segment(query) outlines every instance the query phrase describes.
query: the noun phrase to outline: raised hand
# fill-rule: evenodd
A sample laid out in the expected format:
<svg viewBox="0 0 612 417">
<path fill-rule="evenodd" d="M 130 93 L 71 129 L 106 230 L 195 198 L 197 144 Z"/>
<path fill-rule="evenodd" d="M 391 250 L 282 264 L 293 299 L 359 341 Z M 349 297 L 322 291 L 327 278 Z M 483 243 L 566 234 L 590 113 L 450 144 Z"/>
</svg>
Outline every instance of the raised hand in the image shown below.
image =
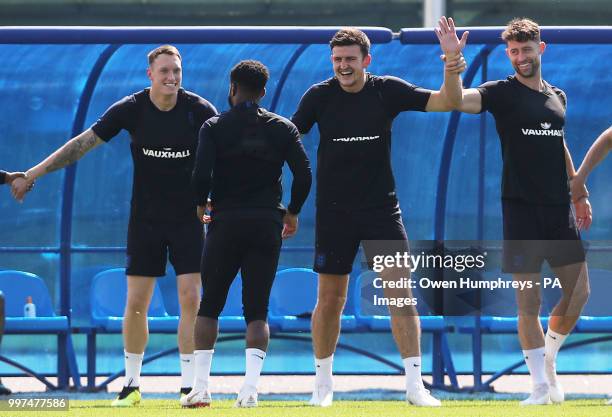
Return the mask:
<svg viewBox="0 0 612 417">
<path fill-rule="evenodd" d="M 449 57 L 453 57 L 461 52 L 464 48 L 466 44 L 469 32 L 465 31 L 462 35 L 461 39 L 459 40 L 456 34 L 455 25 L 453 19 L 442 16 L 438 22 L 438 27 L 434 28 L 434 30 L 439 40 L 440 45 L 445 55 Z"/>
</svg>

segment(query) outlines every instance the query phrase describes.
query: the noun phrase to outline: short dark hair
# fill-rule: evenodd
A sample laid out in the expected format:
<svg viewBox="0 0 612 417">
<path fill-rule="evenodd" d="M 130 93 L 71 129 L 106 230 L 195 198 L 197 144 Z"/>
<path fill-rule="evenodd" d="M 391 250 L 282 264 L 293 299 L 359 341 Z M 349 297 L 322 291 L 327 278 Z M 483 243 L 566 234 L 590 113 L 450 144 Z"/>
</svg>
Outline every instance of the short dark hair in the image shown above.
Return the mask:
<svg viewBox="0 0 612 417">
<path fill-rule="evenodd" d="M 269 78 L 269 72 L 267 67 L 261 62 L 254 60 L 242 60 L 232 68 L 230 75 L 230 81 L 239 85 L 251 93 L 259 93 L 264 89 Z"/>
<path fill-rule="evenodd" d="M 366 34 L 362 31 L 356 28 L 348 27 L 350 28 L 342 28 L 334 35 L 329 44 L 332 51 L 335 46 L 345 46 L 358 45 L 360 48 L 363 56 L 366 57 L 369 53 L 371 44 L 369 39 Z"/>
<path fill-rule="evenodd" d="M 524 18 L 514 18 L 508 23 L 506 28 L 502 33 L 502 38 L 506 43 L 509 41 L 525 42 L 530 41 L 540 42 L 540 29 L 537 22 L 531 19 L 522 17 Z"/>
<path fill-rule="evenodd" d="M 182 58 L 177 48 L 171 45 L 162 45 L 149 52 L 147 56 L 149 65 L 150 67 L 158 56 L 164 54 L 178 57 L 179 61 L 182 61 Z"/>
</svg>

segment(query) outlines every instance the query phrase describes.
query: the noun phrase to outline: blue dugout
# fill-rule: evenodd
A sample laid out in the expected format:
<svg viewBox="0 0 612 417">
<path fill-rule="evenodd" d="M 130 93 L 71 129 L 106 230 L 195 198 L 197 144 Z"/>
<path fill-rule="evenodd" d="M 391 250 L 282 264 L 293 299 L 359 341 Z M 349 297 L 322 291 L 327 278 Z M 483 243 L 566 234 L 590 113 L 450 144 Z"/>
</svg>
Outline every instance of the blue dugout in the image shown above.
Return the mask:
<svg viewBox="0 0 612 417">
<path fill-rule="evenodd" d="M 270 68 L 271 76 L 263 106 L 289 118 L 309 85 L 332 76 L 327 43 L 337 28 L 255 27 L 119 28 L 66 28 L 28 27 L 0 29 L 2 105 L 0 147 L 0 168 L 11 171 L 30 167 L 94 122 L 107 107 L 124 96 L 147 86 L 146 53 L 163 42 L 176 44 L 183 57 L 183 86 L 210 100 L 220 110 L 225 110 L 230 68 L 241 59 L 258 59 Z M 123 265 L 132 171 L 127 133 L 123 132 L 108 144 L 99 148 L 71 167 L 42 178 L 21 206 L 6 194 L 0 200 L 0 269 L 27 270 L 45 278 L 58 314 L 68 316 L 73 326 L 89 325 L 88 293 L 92 277 L 101 270 Z M 393 162 L 404 219 L 411 240 L 501 240 L 500 178 L 501 156 L 493 119 L 488 115 L 474 116 L 455 113 L 423 114 L 412 112 L 400 114 L 393 125 Z M 543 59 L 543 78 L 567 92 L 568 100 L 566 139 L 577 165 L 597 135 L 611 125 L 610 109 L 612 78 L 605 63 L 612 62 L 612 27 L 543 27 L 542 39 L 549 44 Z M 373 42 L 371 73 L 395 75 L 423 87 L 437 89 L 442 83 L 442 67 L 437 39 L 431 30 L 405 29 L 396 35 L 386 28 L 363 28 Z M 487 80 L 504 78 L 513 72 L 500 41 L 501 27 L 472 28 L 464 54 L 469 65 L 463 79 L 466 86 L 475 86 Z M 601 268 L 612 269 L 605 261 L 612 250 L 608 241 L 612 241 L 612 195 L 612 163 L 599 166 L 588 182 L 596 221 L 583 238 L 600 244 Z M 286 243 L 279 263 L 286 267 L 311 267 L 314 238 L 314 192 L 303 207 L 300 234 Z M 303 141 L 315 169 L 318 134 L 315 128 Z M 610 371 L 610 365 L 588 364 L 590 371 Z M 467 358 L 464 365 L 457 364 L 459 371 L 471 372 Z M 484 363 L 492 371 L 498 370 L 496 362 Z"/>
</svg>

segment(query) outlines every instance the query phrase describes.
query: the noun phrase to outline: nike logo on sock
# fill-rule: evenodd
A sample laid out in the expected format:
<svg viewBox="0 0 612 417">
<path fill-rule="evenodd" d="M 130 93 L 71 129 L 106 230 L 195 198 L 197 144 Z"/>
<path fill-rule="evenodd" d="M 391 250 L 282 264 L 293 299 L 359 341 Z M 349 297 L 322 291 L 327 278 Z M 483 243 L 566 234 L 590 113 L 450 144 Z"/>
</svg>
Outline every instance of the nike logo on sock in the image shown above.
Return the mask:
<svg viewBox="0 0 612 417">
<path fill-rule="evenodd" d="M 317 368 L 320 368 L 320 365 L 316 365 Z"/>
<path fill-rule="evenodd" d="M 413 364 L 414 367 L 418 367 L 421 365 L 416 364 Z"/>
<path fill-rule="evenodd" d="M 253 354 L 253 356 L 260 358 L 262 360 L 264 360 L 264 357 L 256 354 Z"/>
<path fill-rule="evenodd" d="M 525 356 L 525 360 L 528 360 L 530 358 L 527 356 Z"/>
<path fill-rule="evenodd" d="M 557 340 L 557 338 L 551 335 L 549 335 L 553 340 Z"/>
<path fill-rule="evenodd" d="M 190 362 L 190 360 L 188 359 L 181 359 L 182 362 Z"/>
</svg>

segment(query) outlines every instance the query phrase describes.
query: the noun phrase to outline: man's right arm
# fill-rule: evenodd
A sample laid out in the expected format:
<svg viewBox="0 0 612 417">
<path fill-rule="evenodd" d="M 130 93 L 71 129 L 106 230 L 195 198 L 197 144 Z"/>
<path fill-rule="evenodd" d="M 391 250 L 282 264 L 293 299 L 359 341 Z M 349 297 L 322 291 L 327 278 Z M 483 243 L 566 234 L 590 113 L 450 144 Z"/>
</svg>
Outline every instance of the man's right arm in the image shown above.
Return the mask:
<svg viewBox="0 0 612 417">
<path fill-rule="evenodd" d="M 87 129 L 86 131 L 71 139 L 36 166 L 29 169 L 26 173 L 25 178 L 18 178 L 12 182 L 12 195 L 19 201 L 23 200 L 29 186 L 38 178 L 46 174 L 63 168 L 75 162 L 92 149 L 104 143 L 95 133 L 92 129 Z"/>
<path fill-rule="evenodd" d="M 321 86 L 316 85 L 311 87 L 305 92 L 300 101 L 297 109 L 290 120 L 297 128 L 302 137 L 306 135 L 317 121 L 316 108 L 322 105 L 321 94 L 322 90 Z"/>
<path fill-rule="evenodd" d="M 515 104 L 515 95 L 513 91 L 509 86 L 508 82 L 503 80 L 493 80 L 485 83 L 475 88 L 464 89 L 461 104 L 455 110 L 461 111 L 466 113 L 477 114 L 487 110 L 495 116 L 497 114 L 502 114 L 512 109 Z"/>
<path fill-rule="evenodd" d="M 478 89 L 474 88 L 464 89 L 461 104 L 456 109 L 456 110 L 467 113 L 473 114 L 477 114 L 482 112 L 482 96 Z"/>
<path fill-rule="evenodd" d="M 70 140 L 40 163 L 26 171 L 26 179 L 18 178 L 12 185 L 12 194 L 18 201 L 22 201 L 26 193 L 36 179 L 46 174 L 63 168 L 75 162 L 92 149 L 116 136 L 123 129 L 129 129 L 137 118 L 133 116 L 137 105 L 135 95 L 125 97 L 108 108 L 104 114 L 87 130 Z"/>
</svg>

